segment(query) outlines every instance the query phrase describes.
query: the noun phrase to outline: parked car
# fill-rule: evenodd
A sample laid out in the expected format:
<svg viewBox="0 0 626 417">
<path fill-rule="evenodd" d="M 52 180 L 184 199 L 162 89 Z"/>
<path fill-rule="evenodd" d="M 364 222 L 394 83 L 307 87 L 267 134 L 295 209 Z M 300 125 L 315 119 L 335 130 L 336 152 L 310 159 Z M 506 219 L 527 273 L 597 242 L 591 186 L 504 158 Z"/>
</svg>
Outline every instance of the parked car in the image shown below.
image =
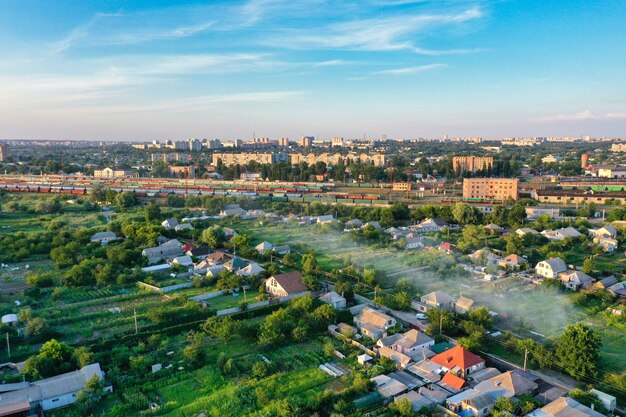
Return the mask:
<svg viewBox="0 0 626 417">
<path fill-rule="evenodd" d="M 415 317 L 416 317 L 417 320 L 427 320 L 427 318 L 426 314 L 422 313 L 417 313 Z"/>
</svg>

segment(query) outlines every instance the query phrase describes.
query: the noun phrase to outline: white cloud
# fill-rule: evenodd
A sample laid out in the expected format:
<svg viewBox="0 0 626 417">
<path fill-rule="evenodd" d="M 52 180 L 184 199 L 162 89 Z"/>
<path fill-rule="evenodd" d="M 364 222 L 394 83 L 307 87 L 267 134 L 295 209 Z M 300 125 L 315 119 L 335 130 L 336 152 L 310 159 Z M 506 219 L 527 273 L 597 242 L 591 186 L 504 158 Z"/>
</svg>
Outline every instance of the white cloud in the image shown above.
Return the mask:
<svg viewBox="0 0 626 417">
<path fill-rule="evenodd" d="M 445 64 L 431 64 L 427 65 L 415 66 L 401 68 L 384 70 L 371 73 L 373 75 L 403 75 L 419 73 L 433 70 L 438 69 L 446 68 L 449 66 Z"/>
<path fill-rule="evenodd" d="M 289 31 L 279 38 L 273 39 L 268 43 L 295 49 L 332 49 L 355 50 L 386 51 L 409 50 L 418 54 L 431 55 L 437 55 L 467 53 L 478 51 L 477 49 L 464 49 L 436 50 L 424 48 L 415 45 L 411 39 L 420 33 L 434 27 L 460 24 L 483 17 L 483 13 L 480 8 L 475 7 L 456 13 L 406 15 L 368 19 L 340 23 L 317 29 L 295 30 Z"/>
<path fill-rule="evenodd" d="M 568 121 L 585 121 L 598 120 L 602 121 L 617 120 L 626 120 L 626 113 L 622 112 L 596 113 L 586 110 L 578 113 L 560 114 L 542 117 L 538 119 L 541 122 Z"/>
</svg>

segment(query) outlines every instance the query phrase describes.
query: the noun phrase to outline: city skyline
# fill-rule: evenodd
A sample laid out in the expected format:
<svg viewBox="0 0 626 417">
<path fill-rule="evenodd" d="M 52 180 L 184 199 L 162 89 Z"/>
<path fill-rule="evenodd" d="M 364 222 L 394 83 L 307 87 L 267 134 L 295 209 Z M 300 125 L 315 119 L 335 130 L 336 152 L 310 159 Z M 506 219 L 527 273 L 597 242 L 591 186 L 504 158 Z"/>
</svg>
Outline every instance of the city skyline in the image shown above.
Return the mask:
<svg viewBox="0 0 626 417">
<path fill-rule="evenodd" d="M 266 0 L 197 2 L 141 1 L 80 2 L 52 3 L 5 0 L 0 2 L 0 104 L 0 137 L 93 140 L 144 140 L 192 137 L 249 138 L 255 131 L 257 136 L 279 137 L 320 136 L 413 138 L 451 136 L 624 136 L 626 125 L 626 85 L 622 4 L 618 1 L 591 2 L 587 1 L 387 0 L 344 2 Z"/>
</svg>

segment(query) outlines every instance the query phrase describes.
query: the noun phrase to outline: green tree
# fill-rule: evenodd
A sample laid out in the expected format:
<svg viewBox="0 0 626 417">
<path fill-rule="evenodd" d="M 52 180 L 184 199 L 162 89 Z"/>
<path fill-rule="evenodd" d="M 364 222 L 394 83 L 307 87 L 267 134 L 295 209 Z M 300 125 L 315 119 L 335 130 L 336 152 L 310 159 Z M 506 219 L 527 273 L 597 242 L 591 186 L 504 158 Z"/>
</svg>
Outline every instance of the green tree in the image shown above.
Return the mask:
<svg viewBox="0 0 626 417">
<path fill-rule="evenodd" d="M 440 328 L 444 331 L 448 330 L 454 326 L 454 318 L 451 312 L 444 310 L 435 308 L 431 308 L 426 312 L 427 318 L 429 325 L 429 332 L 432 333 L 439 332 Z"/>
<path fill-rule="evenodd" d="M 317 266 L 317 261 L 315 255 L 311 254 L 305 254 L 302 258 L 302 269 L 305 274 L 312 274 L 316 272 Z"/>
<path fill-rule="evenodd" d="M 152 202 L 145 207 L 145 216 L 146 222 L 151 222 L 155 220 L 159 220 L 161 215 L 161 211 L 159 206 L 153 202 Z"/>
<path fill-rule="evenodd" d="M 221 246 L 226 240 L 226 237 L 223 229 L 219 226 L 215 225 L 208 228 L 203 231 L 201 235 L 201 241 L 212 247 L 216 248 Z"/>
<path fill-rule="evenodd" d="M 91 414 L 102 397 L 104 390 L 104 386 L 102 380 L 98 375 L 93 375 L 87 382 L 84 389 L 77 394 L 76 405 L 81 415 L 87 415 Z"/>
<path fill-rule="evenodd" d="M 123 191 L 115 197 L 115 201 L 118 206 L 126 208 L 131 207 L 137 204 L 137 199 L 135 193 L 131 191 Z"/>
<path fill-rule="evenodd" d="M 584 260 L 582 268 L 582 272 L 589 275 L 590 274 L 591 274 L 595 265 L 593 259 L 590 257 Z"/>
<path fill-rule="evenodd" d="M 406 398 L 398 399 L 389 405 L 389 409 L 397 416 L 406 417 L 411 417 L 416 415 L 412 407 L 412 402 Z"/>
<path fill-rule="evenodd" d="M 600 336 L 587 326 L 581 323 L 573 325 L 568 325 L 565 330 L 559 338 L 556 345 L 556 356 L 561 367 L 572 376 L 576 378 L 592 377 L 596 375 L 599 358 L 599 351 L 602 345 Z"/>
<path fill-rule="evenodd" d="M 493 318 L 491 314 L 490 315 L 489 310 L 486 306 L 482 306 L 477 308 L 469 311 L 468 315 L 471 321 L 487 329 L 491 327 L 493 322 Z"/>
</svg>

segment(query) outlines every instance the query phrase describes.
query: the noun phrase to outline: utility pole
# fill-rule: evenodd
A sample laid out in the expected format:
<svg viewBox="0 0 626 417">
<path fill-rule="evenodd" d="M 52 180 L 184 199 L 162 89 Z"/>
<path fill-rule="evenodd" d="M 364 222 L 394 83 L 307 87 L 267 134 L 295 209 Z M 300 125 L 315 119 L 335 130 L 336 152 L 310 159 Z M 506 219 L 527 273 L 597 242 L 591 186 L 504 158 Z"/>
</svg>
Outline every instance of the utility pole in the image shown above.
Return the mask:
<svg viewBox="0 0 626 417">
<path fill-rule="evenodd" d="M 137 317 L 136 308 L 134 308 L 134 316 L 135 330 L 135 334 L 138 334 L 138 326 Z"/>
<path fill-rule="evenodd" d="M 442 334 L 443 322 L 443 314 L 440 314 L 440 319 L 439 328 L 440 334 Z"/>
<path fill-rule="evenodd" d="M 7 347 L 8 357 L 12 356 L 11 355 L 10 346 L 9 334 L 7 331 L 6 336 Z"/>
<path fill-rule="evenodd" d="M 247 299 L 246 288 L 247 287 L 243 286 L 244 298 L 244 302 L 248 303 L 247 302 Z"/>
<path fill-rule="evenodd" d="M 528 348 L 525 348 L 524 359 L 524 368 L 523 366 L 524 371 L 527 371 L 527 362 L 528 352 L 529 354 Z"/>
</svg>

